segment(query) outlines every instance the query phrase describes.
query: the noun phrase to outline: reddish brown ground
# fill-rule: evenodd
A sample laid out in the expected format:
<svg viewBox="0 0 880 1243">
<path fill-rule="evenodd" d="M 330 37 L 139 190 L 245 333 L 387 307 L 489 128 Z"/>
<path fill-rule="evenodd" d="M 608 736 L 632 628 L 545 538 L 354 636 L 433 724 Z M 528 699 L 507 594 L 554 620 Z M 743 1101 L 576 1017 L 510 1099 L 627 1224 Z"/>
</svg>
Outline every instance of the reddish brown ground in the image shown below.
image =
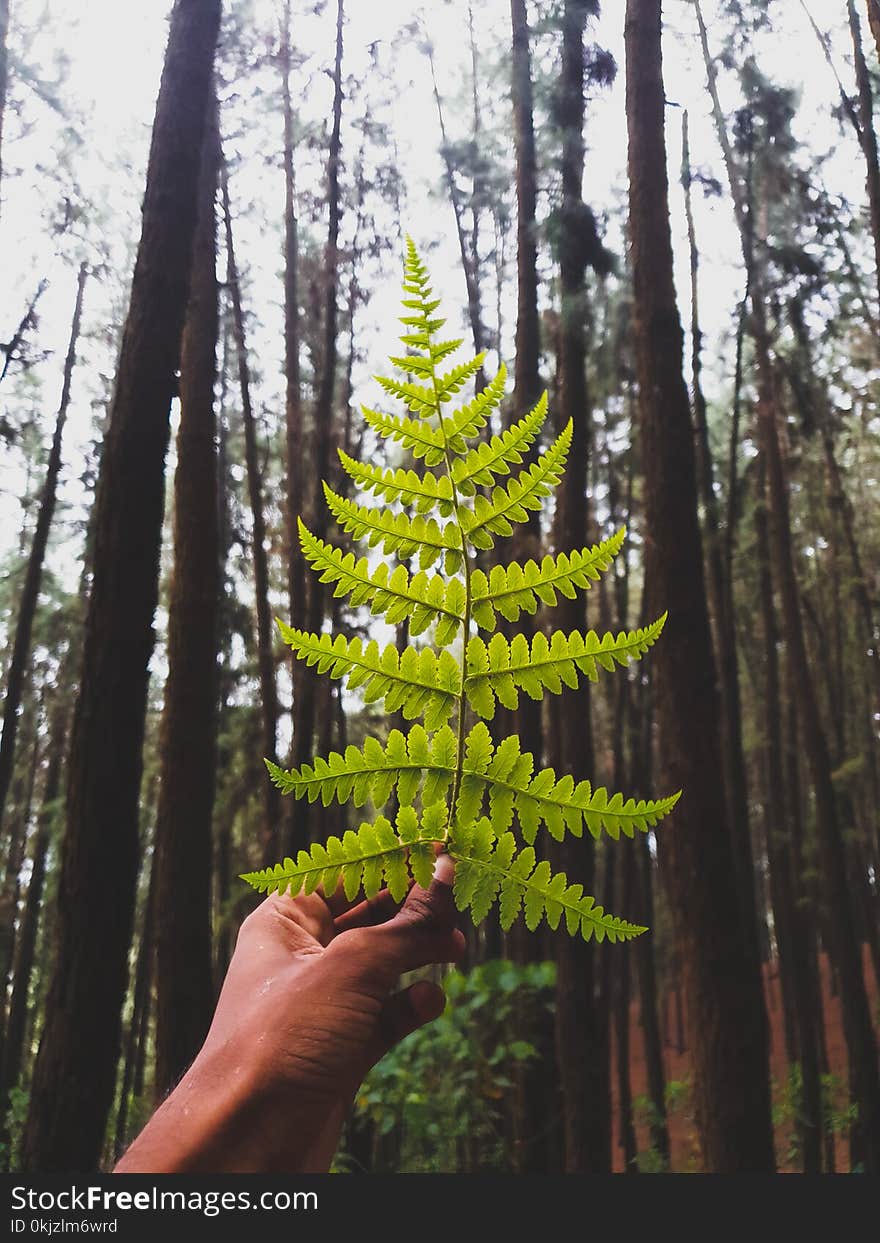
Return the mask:
<svg viewBox="0 0 880 1243">
<path fill-rule="evenodd" d="M 667 1083 L 672 1085 L 673 1102 L 669 1114 L 673 1169 L 678 1172 L 697 1171 L 701 1168 L 699 1149 L 686 1087 L 691 1071 L 688 1050 L 678 1050 L 679 1035 L 674 996 L 665 998 L 660 1020 L 664 1037 L 664 1059 Z M 789 1109 L 785 1108 L 786 1061 L 785 1057 L 780 986 L 775 964 L 765 967 L 765 986 L 771 1031 L 771 1071 L 777 1118 L 776 1137 L 777 1161 L 781 1170 L 797 1169 L 788 1156 L 793 1130 Z M 847 1105 L 845 1044 L 843 1037 L 839 999 L 831 996 L 830 977 L 827 960 L 822 958 L 822 980 L 830 1069 L 836 1080 L 836 1111 L 842 1115 Z M 645 1067 L 638 1004 L 631 1007 L 631 1074 L 633 1100 L 647 1092 Z M 842 1126 L 835 1136 L 836 1169 L 843 1172 L 850 1167 L 846 1126 Z M 612 1065 L 612 1091 L 614 1114 L 614 1158 L 616 1171 L 623 1171 L 623 1159 L 618 1133 L 616 1071 Z M 865 973 L 873 1014 L 878 1014 L 877 982 L 865 950 Z M 639 1151 L 649 1148 L 647 1126 L 640 1123 L 636 1128 Z"/>
</svg>

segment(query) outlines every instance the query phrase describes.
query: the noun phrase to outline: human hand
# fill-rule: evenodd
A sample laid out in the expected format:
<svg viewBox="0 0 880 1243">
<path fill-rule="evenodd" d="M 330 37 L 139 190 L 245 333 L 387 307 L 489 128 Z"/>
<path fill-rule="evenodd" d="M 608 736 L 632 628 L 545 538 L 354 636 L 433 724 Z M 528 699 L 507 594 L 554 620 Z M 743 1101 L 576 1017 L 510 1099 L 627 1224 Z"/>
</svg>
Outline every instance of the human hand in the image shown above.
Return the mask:
<svg viewBox="0 0 880 1243">
<path fill-rule="evenodd" d="M 451 886 L 454 863 L 447 855 L 439 856 L 430 890 L 414 886 L 400 908 L 385 890 L 374 899 L 351 905 L 340 889 L 328 899 L 319 894 L 267 897 L 243 923 L 207 1039 L 192 1067 L 117 1165 L 117 1172 L 325 1172 L 330 1165 L 352 1097 L 370 1068 L 406 1035 L 440 1015 L 445 1002 L 441 988 L 422 980 L 399 992 L 393 991 L 400 974 L 433 963 L 459 961 L 465 948 L 463 934 L 456 928 Z"/>
</svg>

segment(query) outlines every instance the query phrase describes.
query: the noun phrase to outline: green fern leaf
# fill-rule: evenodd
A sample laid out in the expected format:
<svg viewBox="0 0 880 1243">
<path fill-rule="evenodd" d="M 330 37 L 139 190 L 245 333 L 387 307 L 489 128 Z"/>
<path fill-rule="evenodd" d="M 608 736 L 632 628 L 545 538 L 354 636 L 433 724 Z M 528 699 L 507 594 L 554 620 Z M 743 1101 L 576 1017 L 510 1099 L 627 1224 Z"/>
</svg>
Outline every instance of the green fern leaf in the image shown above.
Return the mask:
<svg viewBox="0 0 880 1243">
<path fill-rule="evenodd" d="M 488 549 L 541 507 L 561 478 L 571 441 L 571 422 L 540 458 L 524 467 L 546 417 L 546 397 L 507 430 L 473 445 L 504 398 L 506 375 L 503 366 L 478 394 L 456 406 L 464 386 L 482 370 L 486 355 L 451 364 L 462 342 L 437 336 L 444 325 L 426 268 L 410 238 L 406 245 L 401 343 L 405 352 L 390 358 L 398 377 L 376 377 L 383 391 L 403 404 L 407 414 L 389 414 L 362 407 L 363 418 L 377 438 L 398 444 L 422 470 L 362 463 L 341 452 L 342 466 L 358 488 L 379 503 L 370 506 L 340 496 L 324 483 L 327 507 L 345 533 L 404 563 L 417 556 L 419 569 L 341 550 L 298 524 L 302 552 L 315 574 L 339 596 L 394 625 L 406 621 L 413 637 L 432 628 L 432 646 L 406 648 L 279 625 L 284 640 L 305 664 L 362 692 L 364 701 L 417 722 L 405 732 L 391 728 L 385 743 L 373 737 L 287 770 L 267 760 L 268 776 L 283 793 L 314 803 L 373 804 L 377 818 L 245 879 L 261 892 L 332 891 L 340 882 L 351 899 L 361 890 L 371 897 L 384 885 L 399 899 L 412 881 L 428 886 L 438 845 L 448 849 L 456 863 L 455 900 L 477 923 L 498 903 L 503 928 L 522 915 L 531 930 L 542 920 L 586 938 L 626 940 L 645 930 L 608 914 L 580 887 L 538 860 L 532 845 L 542 825 L 556 840 L 568 833 L 632 837 L 657 825 L 674 807 L 679 795 L 640 801 L 541 767 L 513 735 L 495 744 L 482 719 L 468 728 L 470 713 L 491 720 L 499 703 L 513 711 L 522 692 L 537 700 L 640 658 L 661 634 L 666 614 L 650 626 L 616 635 L 577 632 L 483 637 L 474 630 L 493 631 L 499 615 L 508 622 L 586 590 L 608 569 L 624 538 L 623 530 L 591 548 L 481 570 L 472 550 Z M 394 825 L 380 811 L 395 795 L 398 808 Z"/>
<path fill-rule="evenodd" d="M 513 523 L 522 523 L 528 521 L 530 511 L 540 510 L 542 499 L 550 494 L 561 478 L 572 436 L 572 425 L 570 421 L 554 443 L 537 462 L 512 478 L 507 487 L 497 486 L 489 499 L 479 493 L 475 498 L 473 511 L 468 512 L 464 526 L 466 539 L 476 549 L 486 549 L 494 546 L 494 536 L 510 536 L 513 531 Z"/>
<path fill-rule="evenodd" d="M 423 776 L 422 801 L 426 807 L 443 799 L 454 775 L 457 748 L 455 733 L 445 724 L 430 737 L 422 726 L 414 725 L 407 735 L 396 729 L 391 730 L 385 747 L 375 738 L 367 736 L 362 747 L 348 746 L 343 754 L 331 752 L 327 759 L 318 758 L 298 769 L 285 770 L 270 761 L 265 761 L 273 783 L 285 794 L 293 794 L 296 799 L 307 798 L 310 803 L 320 799 L 325 806 L 334 801 L 362 806 L 369 800 L 377 807 L 384 806 L 396 788 L 399 802 L 404 805 L 412 804 Z"/>
<path fill-rule="evenodd" d="M 456 523 L 451 522 L 441 526 L 435 519 L 417 515 L 411 518 L 404 514 L 360 505 L 337 494 L 325 482 L 324 491 L 328 506 L 340 527 L 355 538 L 367 540 L 371 548 L 380 545 L 386 554 L 394 554 L 404 561 L 418 553 L 420 568 L 427 569 L 443 556 L 448 566 L 461 556 L 461 535 Z"/>
<path fill-rule="evenodd" d="M 373 615 L 383 615 L 390 625 L 409 619 L 410 635 L 419 635 L 432 623 L 438 624 L 437 641 L 442 647 L 460 631 L 464 617 L 464 592 L 456 578 L 448 581 L 438 575 L 428 576 L 423 570 L 412 576 L 403 564 L 392 569 L 383 561 L 371 569 L 367 558 L 359 559 L 314 536 L 298 518 L 299 539 L 305 557 L 323 583 L 336 583 L 333 594 L 336 598 L 348 595 L 352 606 L 369 605 Z"/>
<path fill-rule="evenodd" d="M 424 459 L 426 466 L 431 467 L 444 461 L 444 445 L 442 432 L 424 423 L 404 417 L 397 417 L 363 407 L 361 412 L 365 422 L 383 438 L 389 438 L 400 444 L 418 460 Z"/>
<path fill-rule="evenodd" d="M 287 857 L 283 862 L 259 871 L 242 874 L 241 878 L 261 893 L 312 893 L 320 886 L 327 895 L 335 892 L 341 879 L 347 899 L 353 900 L 361 888 L 367 898 L 375 898 L 384 884 L 396 901 L 402 900 L 410 884 L 410 871 L 421 884 L 429 883 L 434 861 L 434 844 L 446 841 L 445 817 L 438 815 L 436 809 L 427 809 L 420 823 L 412 808 L 401 808 L 394 830 L 388 818 L 380 817 L 373 823 L 362 823 L 357 831 L 347 831 L 342 838 L 331 836 L 324 845 L 316 844 L 307 851 L 299 851 L 296 860 Z"/>
<path fill-rule="evenodd" d="M 460 697 L 461 668 L 446 649 L 438 657 L 432 649 L 406 648 L 401 655 L 392 643 L 381 649 L 375 639 L 365 645 L 359 637 L 348 640 L 343 635 L 316 634 L 295 630 L 278 620 L 283 639 L 300 660 L 333 678 L 347 676 L 349 690 L 361 688 L 365 702 L 369 704 L 384 698 L 386 712 L 401 711 L 406 720 L 422 715 L 428 729 L 436 729 L 447 721 Z"/>
<path fill-rule="evenodd" d="M 626 530 L 622 528 L 605 541 L 591 548 L 544 557 L 540 566 L 533 560 L 527 561 L 524 566 L 514 563 L 492 566 L 488 576 L 481 570 L 474 570 L 471 581 L 472 616 L 482 629 L 493 630 L 496 624 L 496 611 L 509 622 L 517 622 L 521 611 L 534 615 L 541 603 L 553 607 L 557 602 L 557 593 L 573 599 L 578 590 L 587 590 L 611 564 L 623 544 Z"/>
<path fill-rule="evenodd" d="M 493 436 L 489 442 L 483 442 L 454 463 L 452 474 L 460 494 L 472 496 L 476 485 L 491 486 L 495 475 L 509 475 L 511 466 L 522 464 L 524 454 L 536 438 L 546 418 L 548 396 L 544 393 L 535 408 L 521 420 L 500 435 Z"/>
<path fill-rule="evenodd" d="M 556 695 L 562 692 L 563 684 L 573 689 L 579 685 L 579 675 L 584 674 L 592 681 L 598 681 L 600 667 L 610 671 L 617 665 L 625 666 L 645 653 L 659 637 L 666 620 L 666 613 L 648 627 L 615 635 L 608 632 L 600 639 L 596 632 L 554 632 L 549 641 L 541 631 L 535 633 L 530 647 L 524 636 L 518 634 L 509 642 L 502 634 L 494 634 L 488 645 L 478 636 L 473 636 L 468 643 L 464 690 L 472 708 L 484 719 L 493 719 L 496 699 L 505 707 L 515 711 L 519 702 L 518 692 L 523 689 L 532 699 L 541 700 L 545 689 Z"/>
<path fill-rule="evenodd" d="M 437 509 L 442 517 L 449 517 L 453 512 L 453 497 L 452 484 L 448 476 L 437 477 L 429 472 L 420 476 L 411 470 L 382 468 L 369 464 L 362 464 L 351 458 L 340 449 L 338 455 L 345 471 L 362 490 L 370 492 L 390 502 L 397 502 L 414 507 L 419 514 Z"/>
<path fill-rule="evenodd" d="M 568 932 L 572 935 L 580 934 L 586 942 L 592 938 L 614 942 L 630 940 L 648 930 L 609 914 L 590 897 L 583 894 L 582 886 L 568 883 L 565 873 L 552 874 L 547 861 L 537 862 L 531 846 L 517 852 L 514 834 L 507 832 L 496 838 L 488 819 L 483 818 L 459 832 L 449 852 L 457 863 L 453 891 L 458 910 L 469 910 L 476 924 L 484 919 L 495 902 L 499 900 L 501 927 L 508 930 L 523 911 L 528 928 L 534 932 L 543 917 L 554 931 L 564 915 Z"/>
</svg>

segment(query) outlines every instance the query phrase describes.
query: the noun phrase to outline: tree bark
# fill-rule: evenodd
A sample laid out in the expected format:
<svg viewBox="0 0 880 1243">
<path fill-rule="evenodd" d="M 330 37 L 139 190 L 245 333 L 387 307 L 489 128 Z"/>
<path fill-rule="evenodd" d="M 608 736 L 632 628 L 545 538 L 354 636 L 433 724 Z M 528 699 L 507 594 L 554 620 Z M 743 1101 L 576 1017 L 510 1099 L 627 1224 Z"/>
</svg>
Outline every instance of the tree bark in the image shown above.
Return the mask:
<svg viewBox="0 0 880 1243">
<path fill-rule="evenodd" d="M 261 702 L 262 742 L 264 757 L 275 763 L 279 711 L 273 647 L 274 631 L 269 603 L 269 578 L 262 482 L 255 421 L 250 394 L 250 372 L 239 274 L 235 255 L 227 170 L 221 156 L 220 176 L 227 258 L 227 285 L 233 313 L 233 329 L 237 353 L 249 502 L 252 515 L 252 547 L 257 623 L 257 652 Z M 266 866 L 278 861 L 281 843 L 281 805 L 279 791 L 267 777 L 262 781 L 265 819 L 263 828 L 262 853 Z"/>
<path fill-rule="evenodd" d="M 46 471 L 46 477 L 40 500 L 37 521 L 21 594 L 4 703 L 2 733 L 0 737 L 0 829 L 2 825 L 14 764 L 15 742 L 25 674 L 29 659 L 32 630 L 38 602 L 44 561 L 54 513 L 61 462 L 62 439 L 70 400 L 72 380 L 82 316 L 83 298 L 88 269 L 84 262 L 79 269 L 73 315 L 63 373 L 62 391 Z"/>
<path fill-rule="evenodd" d="M 572 420 L 573 430 L 567 470 L 558 491 L 553 543 L 559 551 L 582 547 L 588 542 L 589 512 L 587 495 L 591 433 L 591 414 L 586 382 L 587 253 L 580 235 L 584 157 L 584 26 L 592 6 L 584 0 L 566 0 L 562 16 L 562 58 L 557 107 L 562 139 L 561 162 L 562 200 L 560 234 L 559 427 Z M 564 1168 L 567 1173 L 603 1173 L 611 1170 L 611 1112 L 607 1040 L 598 1040 L 596 1002 L 594 997 L 596 952 L 593 944 L 566 938 L 556 938 L 556 1054 L 563 1110 Z M 572 774 L 576 780 L 594 777 L 589 683 L 585 681 L 578 690 L 567 690 L 559 704 L 558 761 L 560 771 Z M 582 879 L 587 892 L 594 892 L 595 846 L 590 834 L 581 839 L 566 837 L 556 851 L 559 869 Z M 587 612 L 584 596 L 560 600 L 553 622 L 567 632 L 586 628 Z M 525 339 L 532 375 L 517 378 L 517 391 L 537 382 L 537 339 Z M 528 209 L 534 212 L 534 194 L 527 196 Z"/>
<path fill-rule="evenodd" d="M 724 801 L 717 779 L 721 761 L 715 676 L 697 514 L 697 487 L 689 403 L 682 373 L 683 338 L 674 289 L 665 150 L 660 0 L 627 0 L 625 32 L 627 75 L 628 154 L 636 348 L 643 458 L 646 474 L 646 591 L 654 613 L 667 609 L 672 620 L 653 657 L 662 769 L 671 786 L 685 791 L 674 823 L 658 833 L 688 997 L 689 1040 L 694 1069 L 694 1102 L 705 1167 L 712 1172 L 772 1171 L 774 1167 L 766 1020 L 757 963 L 743 955 L 733 857 Z"/>
<path fill-rule="evenodd" d="M 481 354 L 485 348 L 485 333 L 483 325 L 480 291 L 475 267 L 476 261 L 476 251 L 473 247 L 469 253 L 464 217 L 464 209 L 455 179 L 455 169 L 452 162 L 445 123 L 442 101 L 437 80 L 432 44 L 428 38 L 425 44 L 431 73 L 433 91 L 441 136 L 441 152 L 444 163 L 447 185 L 454 216 L 462 266 L 466 287 L 469 320 L 475 355 Z M 485 386 L 485 376 L 481 366 L 475 380 L 476 392 L 482 391 Z M 475 72 L 475 46 L 473 42 L 473 31 L 472 16 L 469 9 L 469 27 L 472 57 Z M 474 159 L 480 158 L 475 150 Z M 476 222 L 473 229 L 476 234 Z"/>
<path fill-rule="evenodd" d="M 790 989 L 795 1026 L 795 1048 L 788 1058 L 799 1063 L 801 1074 L 801 1095 L 797 1121 L 804 1173 L 819 1173 L 821 1169 L 822 1108 L 820 1075 L 803 909 L 799 900 L 799 871 L 794 864 L 794 853 L 788 840 L 790 819 L 787 807 L 782 729 L 781 692 L 777 647 L 778 639 L 772 580 L 768 524 L 762 478 L 761 492 L 756 501 L 755 520 L 760 598 L 765 654 L 764 703 L 766 830 L 775 931 L 783 989 Z"/>
<path fill-rule="evenodd" d="M 344 0 L 337 0 L 333 117 L 328 153 L 327 178 L 328 230 L 325 250 L 321 366 L 314 412 L 315 450 L 312 466 L 317 500 L 313 522 L 313 532 L 318 539 L 325 539 L 328 523 L 326 505 L 321 490 L 328 473 L 333 439 L 333 409 L 338 351 L 337 333 L 338 313 L 338 245 L 341 210 L 340 192 L 343 40 Z M 294 766 L 299 767 L 311 758 L 316 727 L 317 686 L 315 677 L 308 671 L 302 675 L 294 718 L 293 757 Z M 324 592 L 316 576 L 312 576 L 309 584 L 306 629 L 320 632 L 323 616 Z M 288 852 L 306 846 L 309 840 L 309 806 L 303 799 L 296 804 L 295 831 L 287 845 Z"/>
<path fill-rule="evenodd" d="M 299 280 L 299 248 L 295 188 L 295 138 L 291 87 L 292 57 L 291 3 L 285 0 L 281 41 L 281 69 L 283 116 L 283 154 L 285 186 L 284 289 L 285 415 L 287 459 L 286 494 L 288 533 L 287 544 L 290 623 L 296 630 L 306 627 L 308 579 L 306 563 L 299 543 L 296 518 L 305 508 L 304 464 L 303 460 L 304 438 L 300 363 Z M 292 722 L 295 722 L 303 678 L 311 676 L 291 652 Z M 288 854 L 295 847 L 298 810 L 297 802 L 291 798 L 285 818 L 285 850 Z"/>
<path fill-rule="evenodd" d="M 46 1172 L 91 1170 L 99 1158 L 108 1110 L 112 1102 L 133 915 L 138 853 L 138 811 L 149 660 L 152 653 L 164 495 L 164 465 L 196 223 L 198 169 L 220 12 L 220 0 L 177 0 L 172 18 L 148 166 L 141 236 L 96 498 L 95 563 L 86 623 L 82 670 L 73 726 L 67 798 L 67 818 L 59 890 L 59 952 L 51 982 L 23 1144 L 22 1169 Z"/>
<path fill-rule="evenodd" d="M 877 0 L 866 0 L 868 18 L 869 24 L 877 49 L 878 57 L 880 57 L 880 5 Z"/>
<path fill-rule="evenodd" d="M 847 0 L 847 12 L 853 47 L 854 63 L 858 96 L 859 136 L 866 167 L 866 184 L 878 284 L 880 288 L 880 166 L 876 133 L 874 126 L 872 86 L 863 48 L 860 23 L 856 7 L 855 0 Z"/>
<path fill-rule="evenodd" d="M 193 1060 L 208 1031 L 214 1003 L 211 963 L 211 899 L 212 815 L 215 787 L 218 703 L 217 670 L 219 591 L 218 471 L 214 395 L 219 314 L 216 263 L 217 236 L 215 206 L 219 161 L 216 100 L 211 98 L 201 161 L 198 221 L 194 244 L 189 302 L 182 340 L 180 394 L 181 408 L 174 487 L 174 565 L 169 594 L 168 667 L 160 742 L 160 781 L 156 825 L 156 973 L 157 985 L 155 1093 L 160 1100 Z"/>
<path fill-rule="evenodd" d="M 54 710 L 50 733 L 50 749 L 41 809 L 32 854 L 32 869 L 23 912 L 3 1054 L 2 1083 L 0 1087 L 0 1100 L 5 1110 L 11 1092 L 19 1080 L 22 1068 L 25 1031 L 29 1009 L 30 989 L 46 872 L 46 863 L 60 788 L 68 718 L 67 705 L 60 705 Z"/>
</svg>

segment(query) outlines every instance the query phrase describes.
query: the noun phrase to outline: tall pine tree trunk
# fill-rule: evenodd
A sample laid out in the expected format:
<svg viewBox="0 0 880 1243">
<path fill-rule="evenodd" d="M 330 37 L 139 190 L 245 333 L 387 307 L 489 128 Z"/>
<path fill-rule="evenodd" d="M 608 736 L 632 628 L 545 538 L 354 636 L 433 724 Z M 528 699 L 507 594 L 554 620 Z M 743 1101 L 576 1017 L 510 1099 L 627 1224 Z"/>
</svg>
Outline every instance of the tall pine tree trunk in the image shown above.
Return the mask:
<svg viewBox="0 0 880 1243">
<path fill-rule="evenodd" d="M 84 262 L 79 269 L 73 315 L 63 373 L 62 390 L 30 554 L 21 593 L 3 711 L 3 724 L 0 736 L 0 828 L 2 824 L 14 765 L 15 742 L 25 674 L 29 659 L 32 630 L 38 602 L 43 566 L 55 507 L 61 460 L 62 439 L 70 400 L 72 379 L 81 322 L 84 290 L 87 277 L 87 268 Z"/>
<path fill-rule="evenodd" d="M 672 621 L 652 657 L 662 771 L 671 786 L 685 791 L 673 824 L 658 833 L 688 997 L 689 1039 L 694 1068 L 694 1102 L 705 1166 L 710 1172 L 772 1171 L 774 1167 L 766 1022 L 758 963 L 743 955 L 734 865 L 725 805 L 717 777 L 721 764 L 718 704 L 697 517 L 697 486 L 689 403 L 682 373 L 683 338 L 674 289 L 665 150 L 660 0 L 627 0 L 625 36 L 630 210 L 636 346 L 645 484 L 647 594 L 653 616 L 667 608 Z"/>
<path fill-rule="evenodd" d="M 585 0 L 567 0 L 562 14 L 562 58 L 557 108 L 562 140 L 561 164 L 562 200 L 560 235 L 559 425 L 573 424 L 572 441 L 566 473 L 558 494 L 554 536 L 557 549 L 583 547 L 588 541 L 589 514 L 587 494 L 591 432 L 589 399 L 586 386 L 587 252 L 582 234 L 584 207 L 582 196 L 584 161 L 584 26 L 592 5 Z M 607 1041 L 598 1040 L 595 996 L 595 945 L 567 938 L 555 939 L 557 971 L 555 1035 L 563 1114 L 564 1168 L 567 1173 L 611 1172 L 611 1126 Z M 553 714 L 558 714 L 559 767 L 577 780 L 594 778 L 589 683 L 585 681 L 578 690 L 568 690 Z M 559 869 L 582 878 L 588 892 L 594 892 L 595 848 L 591 834 L 579 839 L 567 837 L 557 850 Z M 560 602 L 553 622 L 566 631 L 586 629 L 586 606 L 583 594 Z M 537 376 L 537 354 L 534 350 L 531 363 Z M 525 409 L 517 402 L 517 414 Z"/>
<path fill-rule="evenodd" d="M 337 333 L 338 313 L 338 247 L 341 207 L 340 194 L 343 36 L 344 0 L 337 1 L 333 115 L 328 154 L 327 177 L 328 229 L 324 260 L 324 278 L 321 365 L 314 411 L 315 439 L 314 461 L 310 464 L 317 495 L 312 531 L 319 540 L 325 538 L 328 524 L 326 504 L 321 493 L 322 483 L 328 477 L 333 439 L 334 398 L 338 351 Z M 293 761 L 298 768 L 311 757 L 316 726 L 318 685 L 315 677 L 303 675 L 294 716 Z M 312 576 L 309 583 L 306 629 L 317 632 L 322 629 L 324 593 L 316 577 Z M 309 838 L 308 804 L 304 800 L 297 803 L 295 835 L 288 845 L 289 851 L 307 845 Z"/>
<path fill-rule="evenodd" d="M 425 45 L 430 67 L 433 92 L 441 135 L 441 153 L 444 163 L 447 185 L 454 217 L 461 261 L 466 287 L 469 320 L 475 354 L 481 354 L 485 348 L 485 333 L 482 321 L 481 298 L 476 269 L 476 249 L 469 249 L 465 226 L 464 207 L 455 178 L 455 172 L 446 130 L 443 106 L 438 84 L 432 44 L 429 39 Z M 475 381 L 476 391 L 481 391 L 485 386 L 484 369 L 480 368 Z M 469 24 L 472 58 L 475 57 L 472 17 L 469 9 Z M 475 151 L 474 158 L 479 160 L 479 153 Z"/>
<path fill-rule="evenodd" d="M 698 489 L 704 513 L 706 580 L 713 614 L 721 701 L 724 786 L 733 845 L 745 943 L 751 956 L 760 960 L 759 918 L 755 893 L 755 878 L 750 829 L 748 786 L 743 744 L 740 687 L 730 579 L 725 575 L 718 501 L 715 490 L 714 467 L 709 439 L 706 402 L 702 385 L 702 336 L 699 313 L 699 256 L 692 205 L 688 115 L 685 110 L 682 123 L 682 171 L 690 260 L 692 397 L 695 422 Z"/>
<path fill-rule="evenodd" d="M 308 579 L 305 560 L 299 543 L 296 518 L 305 508 L 303 413 L 299 351 L 300 347 L 299 301 L 299 251 L 295 188 L 295 138 L 291 87 L 292 53 L 291 3 L 285 0 L 281 38 L 281 70 L 283 117 L 283 154 L 285 189 L 284 278 L 285 419 L 287 464 L 286 485 L 288 580 L 290 623 L 295 629 L 304 629 L 306 624 Z M 292 717 L 294 721 L 303 678 L 312 676 L 291 653 Z M 284 831 L 286 854 L 294 850 L 298 804 L 292 798 L 287 808 Z"/>
<path fill-rule="evenodd" d="M 773 593 L 768 526 L 763 484 L 755 508 L 760 598 L 765 652 L 764 686 L 765 714 L 765 762 L 767 837 L 775 929 L 783 985 L 791 990 L 796 1029 L 796 1058 L 800 1067 L 802 1091 L 798 1120 L 804 1173 L 820 1173 L 822 1124 L 821 1083 L 803 913 L 797 900 L 800 887 L 794 852 L 790 842 L 783 753 L 781 689 L 777 649 L 778 637 Z"/>
<path fill-rule="evenodd" d="M 21 924 L 3 1053 L 2 1080 L 0 1084 L 0 1103 L 5 1112 L 11 1091 L 18 1083 L 22 1068 L 25 1032 L 29 1009 L 30 989 L 46 872 L 46 863 L 60 788 L 68 720 L 67 704 L 59 704 L 53 712 L 49 735 L 49 758 L 42 798 L 42 802 L 32 854 L 32 866 Z M 9 1138 L 6 1134 L 5 1141 L 8 1146 Z"/>
<path fill-rule="evenodd" d="M 862 44 L 860 23 L 856 7 L 855 0 L 847 0 L 847 11 L 852 41 L 858 98 L 859 137 L 866 166 L 866 184 L 878 286 L 880 286 L 880 163 L 878 159 L 878 147 L 873 115 L 873 98 L 871 82 Z"/>
<path fill-rule="evenodd" d="M 269 577 L 262 481 L 255 422 L 250 391 L 250 372 L 239 274 L 235 255 L 227 170 L 222 158 L 220 175 L 227 260 L 227 287 L 233 311 L 233 334 L 236 342 L 249 502 L 252 516 L 252 547 L 257 624 L 257 650 L 261 705 L 263 757 L 276 762 L 277 732 L 279 712 L 273 648 L 274 630 L 269 603 Z M 263 857 L 267 865 L 277 860 L 281 842 L 281 804 L 278 789 L 266 778 L 262 783 L 264 804 Z"/>
<path fill-rule="evenodd" d="M 59 951 L 51 982 L 23 1144 L 22 1165 L 27 1171 L 89 1171 L 98 1161 L 114 1087 L 132 926 L 138 855 L 138 813 L 149 660 L 152 653 L 164 495 L 164 469 L 197 214 L 199 164 L 220 13 L 220 0 L 178 0 L 173 11 L 148 167 L 142 230 L 98 486 L 93 581 L 85 627 L 84 656 L 73 727 L 67 797 L 67 817 L 59 890 Z"/>
<path fill-rule="evenodd" d="M 170 588 L 168 631 L 168 668 L 160 743 L 160 782 L 156 826 L 156 1094 L 159 1099 L 173 1086 L 195 1056 L 207 1032 L 213 1008 L 210 870 L 218 711 L 217 668 L 219 593 L 218 471 L 214 395 L 218 322 L 215 203 L 219 163 L 216 101 L 211 98 L 201 162 L 198 221 L 194 244 L 190 292 L 182 343 L 180 393 L 181 410 L 174 489 L 174 565 Z"/>
</svg>

